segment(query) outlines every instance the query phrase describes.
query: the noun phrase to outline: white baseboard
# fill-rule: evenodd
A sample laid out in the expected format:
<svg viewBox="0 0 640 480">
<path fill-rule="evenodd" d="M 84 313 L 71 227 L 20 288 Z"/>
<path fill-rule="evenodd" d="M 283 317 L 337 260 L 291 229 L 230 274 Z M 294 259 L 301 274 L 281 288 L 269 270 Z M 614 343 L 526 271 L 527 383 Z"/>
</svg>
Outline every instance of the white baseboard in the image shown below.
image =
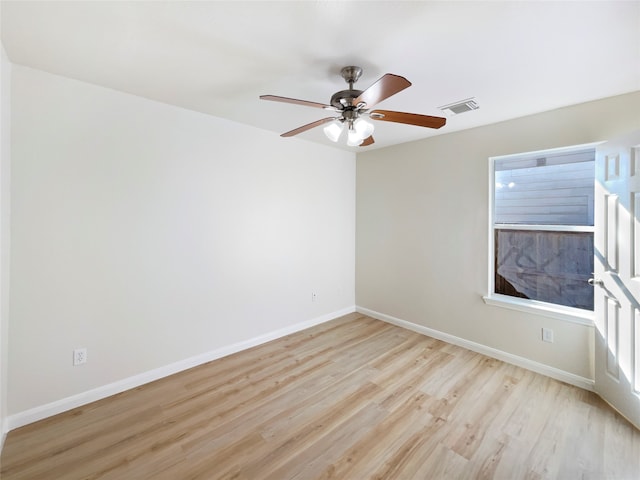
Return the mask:
<svg viewBox="0 0 640 480">
<path fill-rule="evenodd" d="M 5 426 L 8 431 L 93 402 L 194 367 L 285 336 L 314 326 L 356 311 L 355 305 L 306 321 L 302 322 L 246 340 L 152 370 L 130 377 L 78 394 L 43 405 L 9 416 Z M 3 428 L 3 440 L 6 433 Z"/>
<path fill-rule="evenodd" d="M 467 349 L 535 372 L 578 387 L 590 391 L 594 391 L 594 381 L 590 379 L 577 375 L 522 357 L 515 355 L 474 342 L 394 317 L 362 307 L 357 306 L 355 311 L 403 328 L 447 342 Z"/>
</svg>

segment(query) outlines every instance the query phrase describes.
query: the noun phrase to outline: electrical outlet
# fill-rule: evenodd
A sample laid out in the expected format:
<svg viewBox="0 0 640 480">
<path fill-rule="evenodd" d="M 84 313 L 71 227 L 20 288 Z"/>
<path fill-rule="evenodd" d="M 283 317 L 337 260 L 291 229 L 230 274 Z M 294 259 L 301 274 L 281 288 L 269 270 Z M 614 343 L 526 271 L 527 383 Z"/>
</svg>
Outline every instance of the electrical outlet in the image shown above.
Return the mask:
<svg viewBox="0 0 640 480">
<path fill-rule="evenodd" d="M 546 328 L 542 327 L 542 341 L 550 343 L 554 343 L 554 335 L 553 330 Z"/>
<path fill-rule="evenodd" d="M 87 350 L 88 349 L 84 348 L 73 349 L 73 365 L 76 366 L 84 364 L 87 362 Z"/>
<path fill-rule="evenodd" d="M 314 292 L 312 292 L 311 297 L 312 302 L 316 302 L 317 300 L 317 294 Z"/>
</svg>

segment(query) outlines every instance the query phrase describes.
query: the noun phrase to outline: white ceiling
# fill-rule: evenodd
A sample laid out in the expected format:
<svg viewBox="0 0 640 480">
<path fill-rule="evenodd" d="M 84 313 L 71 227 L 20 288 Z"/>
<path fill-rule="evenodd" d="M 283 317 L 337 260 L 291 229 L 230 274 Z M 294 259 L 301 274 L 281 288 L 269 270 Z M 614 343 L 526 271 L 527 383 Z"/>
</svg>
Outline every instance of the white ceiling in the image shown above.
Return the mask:
<svg viewBox="0 0 640 480">
<path fill-rule="evenodd" d="M 377 121 L 374 146 L 360 148 L 372 149 L 482 125 L 609 96 L 640 90 L 640 1 L 498 2 L 387 2 L 377 1 L 203 2 L 140 2 L 116 1 L 109 2 L 1 1 L 2 43 L 13 62 L 273 131 L 275 135 L 329 115 L 323 110 L 259 100 L 262 93 L 326 103 L 335 91 L 347 88 L 338 71 L 345 65 L 360 65 L 365 71 L 356 88 L 364 89 L 386 72 L 405 76 L 414 85 L 379 104 L 380 108 L 439 116 L 443 115 L 437 107 L 474 96 L 481 109 L 449 118 L 446 126 L 438 130 Z M 334 146 L 318 128 L 301 134 L 299 138 Z"/>
</svg>

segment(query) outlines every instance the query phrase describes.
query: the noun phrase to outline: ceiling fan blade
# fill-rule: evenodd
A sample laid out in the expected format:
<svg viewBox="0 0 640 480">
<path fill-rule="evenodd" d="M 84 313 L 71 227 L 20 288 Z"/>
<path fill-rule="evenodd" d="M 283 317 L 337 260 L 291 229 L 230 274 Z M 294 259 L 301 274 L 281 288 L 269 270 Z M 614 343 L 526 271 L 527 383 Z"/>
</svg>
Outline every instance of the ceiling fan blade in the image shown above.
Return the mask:
<svg viewBox="0 0 640 480">
<path fill-rule="evenodd" d="M 446 124 L 446 118 L 417 114 L 383 110 L 375 110 L 368 113 L 373 121 L 374 120 L 384 121 L 407 124 L 437 129 L 440 128 Z"/>
<path fill-rule="evenodd" d="M 360 96 L 353 100 L 352 105 L 355 106 L 362 102 L 366 104 L 367 108 L 370 108 L 389 97 L 411 86 L 411 83 L 406 78 L 393 74 L 387 73 L 372 85 L 361 93 Z"/>
<path fill-rule="evenodd" d="M 373 136 L 368 136 L 370 137 L 365 138 L 363 142 L 360 145 L 361 147 L 368 146 L 374 143 L 375 143 Z"/>
<path fill-rule="evenodd" d="M 336 110 L 336 108 L 330 105 L 314 102 L 296 99 L 285 97 L 270 95 L 261 95 L 260 99 L 279 102 L 295 104 L 299 105 L 325 109 L 330 110 Z"/>
<path fill-rule="evenodd" d="M 285 133 L 281 134 L 281 137 L 290 137 L 306 131 L 318 126 L 323 125 L 321 124 L 327 123 L 336 119 L 336 117 L 328 117 L 323 119 L 307 124 Z"/>
</svg>

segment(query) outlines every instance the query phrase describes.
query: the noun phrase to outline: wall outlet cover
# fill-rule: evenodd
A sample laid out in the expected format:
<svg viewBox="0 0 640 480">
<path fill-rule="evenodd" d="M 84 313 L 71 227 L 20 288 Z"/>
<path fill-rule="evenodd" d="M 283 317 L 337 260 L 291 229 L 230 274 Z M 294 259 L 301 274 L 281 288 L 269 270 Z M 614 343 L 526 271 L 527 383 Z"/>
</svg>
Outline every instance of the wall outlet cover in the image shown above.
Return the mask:
<svg viewBox="0 0 640 480">
<path fill-rule="evenodd" d="M 73 365 L 76 366 L 84 364 L 87 362 L 87 349 L 85 348 L 77 348 L 79 349 L 74 349 L 73 354 Z"/>
</svg>

